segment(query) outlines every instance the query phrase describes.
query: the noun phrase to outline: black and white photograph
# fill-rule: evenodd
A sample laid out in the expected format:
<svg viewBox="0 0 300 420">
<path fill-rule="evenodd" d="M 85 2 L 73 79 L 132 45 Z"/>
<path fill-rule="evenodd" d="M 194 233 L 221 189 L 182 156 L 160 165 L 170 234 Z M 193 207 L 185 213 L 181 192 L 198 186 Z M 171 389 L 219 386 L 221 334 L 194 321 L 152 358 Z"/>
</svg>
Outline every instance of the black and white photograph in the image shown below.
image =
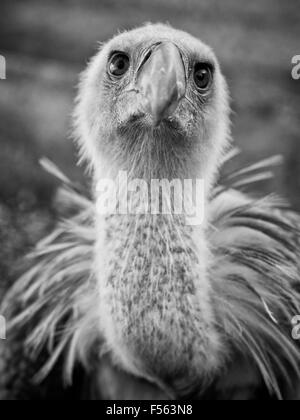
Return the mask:
<svg viewBox="0 0 300 420">
<path fill-rule="evenodd" d="M 126 416 L 130 418 L 200 415 L 198 401 L 255 401 L 300 400 L 300 0 L 184 0 L 2 0 L 0 14 L 0 400 L 59 401 L 101 401 L 103 416 Z"/>
</svg>

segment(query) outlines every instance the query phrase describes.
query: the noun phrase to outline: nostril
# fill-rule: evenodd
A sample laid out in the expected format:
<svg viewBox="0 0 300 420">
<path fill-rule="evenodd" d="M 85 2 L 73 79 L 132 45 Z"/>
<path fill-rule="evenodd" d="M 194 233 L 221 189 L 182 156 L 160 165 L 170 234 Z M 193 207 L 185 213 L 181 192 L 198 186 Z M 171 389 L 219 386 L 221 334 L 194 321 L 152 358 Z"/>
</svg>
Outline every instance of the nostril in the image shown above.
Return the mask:
<svg viewBox="0 0 300 420">
<path fill-rule="evenodd" d="M 144 60 L 145 62 L 149 60 L 148 59 L 151 57 L 152 53 L 152 50 L 150 50 L 147 54 Z"/>
<path fill-rule="evenodd" d="M 140 67 L 142 67 L 150 58 L 152 54 L 152 50 L 149 50 L 147 54 L 145 56 L 142 62 Z"/>
<path fill-rule="evenodd" d="M 148 51 L 144 57 L 139 67 L 139 70 L 143 67 L 145 63 L 149 60 L 153 52 L 156 48 L 162 44 L 162 42 L 158 42 L 154 44 Z"/>
</svg>

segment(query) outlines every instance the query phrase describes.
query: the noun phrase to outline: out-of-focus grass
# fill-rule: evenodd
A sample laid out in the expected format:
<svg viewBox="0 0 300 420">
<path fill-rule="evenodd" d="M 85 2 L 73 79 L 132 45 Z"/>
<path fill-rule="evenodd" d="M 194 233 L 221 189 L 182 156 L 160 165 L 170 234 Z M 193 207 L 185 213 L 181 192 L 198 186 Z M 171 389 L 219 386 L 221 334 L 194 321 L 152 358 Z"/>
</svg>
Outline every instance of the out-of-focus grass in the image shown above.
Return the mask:
<svg viewBox="0 0 300 420">
<path fill-rule="evenodd" d="M 288 161 L 274 186 L 277 191 L 287 194 L 298 206 L 300 162 L 299 152 L 300 122 L 300 83 L 291 79 L 291 57 L 300 53 L 300 9 L 298 0 L 254 0 L 250 2 L 242 2 L 238 0 L 154 0 L 150 2 L 145 0 L 51 0 L 4 0 L 1 5 L 0 26 L 0 53 L 7 57 L 7 80 L 0 83 L 0 143 L 2 160 L 0 172 L 0 197 L 11 202 L 20 195 L 32 195 L 43 201 L 49 194 L 51 182 L 42 172 L 37 163 L 39 156 L 46 155 L 55 161 L 71 176 L 81 176 L 75 168 L 74 148 L 68 137 L 69 124 L 78 72 L 84 68 L 89 57 L 95 50 L 98 42 L 111 37 L 117 30 L 127 29 L 147 21 L 167 21 L 179 28 L 187 30 L 212 45 L 220 59 L 232 93 L 233 117 L 233 132 L 238 144 L 244 151 L 243 160 L 265 157 L 271 153 L 283 153 Z"/>
</svg>

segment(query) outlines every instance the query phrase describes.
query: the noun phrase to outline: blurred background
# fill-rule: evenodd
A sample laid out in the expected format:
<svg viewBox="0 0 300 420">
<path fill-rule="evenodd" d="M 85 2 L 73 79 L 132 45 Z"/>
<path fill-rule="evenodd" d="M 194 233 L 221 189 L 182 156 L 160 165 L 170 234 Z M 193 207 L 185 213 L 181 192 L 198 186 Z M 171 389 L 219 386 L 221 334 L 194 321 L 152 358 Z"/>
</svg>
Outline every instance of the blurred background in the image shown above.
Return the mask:
<svg viewBox="0 0 300 420">
<path fill-rule="evenodd" d="M 32 244 L 52 224 L 52 197 L 55 186 L 52 179 L 39 166 L 38 161 L 41 156 L 47 156 L 72 178 L 82 180 L 82 170 L 76 167 L 76 154 L 70 138 L 70 120 L 79 72 L 84 69 L 90 56 L 96 51 L 98 41 L 105 41 L 119 30 L 128 29 L 148 21 L 168 22 L 201 38 L 213 47 L 220 60 L 231 90 L 233 114 L 233 136 L 243 152 L 241 160 L 245 162 L 266 157 L 272 154 L 282 153 L 286 160 L 271 188 L 288 197 L 296 208 L 300 209 L 300 82 L 291 79 L 292 57 L 300 53 L 300 0 L 253 0 L 249 2 L 236 0 L 8 0 L 1 0 L 0 25 L 0 54 L 7 58 L 7 80 L 0 82 L 0 242 L 13 243 L 2 251 L 2 265 L 9 260 L 9 253 L 17 250 L 24 253 L 24 246 Z"/>
</svg>

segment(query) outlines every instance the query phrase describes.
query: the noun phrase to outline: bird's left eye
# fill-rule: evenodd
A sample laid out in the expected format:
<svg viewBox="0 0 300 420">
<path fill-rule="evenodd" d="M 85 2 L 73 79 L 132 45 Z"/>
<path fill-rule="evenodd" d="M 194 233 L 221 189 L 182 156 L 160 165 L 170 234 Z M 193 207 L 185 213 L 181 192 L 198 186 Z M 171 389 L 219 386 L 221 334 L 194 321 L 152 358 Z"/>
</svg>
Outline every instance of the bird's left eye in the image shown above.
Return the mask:
<svg viewBox="0 0 300 420">
<path fill-rule="evenodd" d="M 115 53 L 111 58 L 108 65 L 108 70 L 111 75 L 116 77 L 120 77 L 124 75 L 128 70 L 130 65 L 130 61 L 128 56 L 124 53 Z"/>
<path fill-rule="evenodd" d="M 212 80 L 212 72 L 210 66 L 207 64 L 202 63 L 198 63 L 195 67 L 194 72 L 194 79 L 197 86 L 201 91 L 207 91 L 211 84 Z"/>
</svg>

